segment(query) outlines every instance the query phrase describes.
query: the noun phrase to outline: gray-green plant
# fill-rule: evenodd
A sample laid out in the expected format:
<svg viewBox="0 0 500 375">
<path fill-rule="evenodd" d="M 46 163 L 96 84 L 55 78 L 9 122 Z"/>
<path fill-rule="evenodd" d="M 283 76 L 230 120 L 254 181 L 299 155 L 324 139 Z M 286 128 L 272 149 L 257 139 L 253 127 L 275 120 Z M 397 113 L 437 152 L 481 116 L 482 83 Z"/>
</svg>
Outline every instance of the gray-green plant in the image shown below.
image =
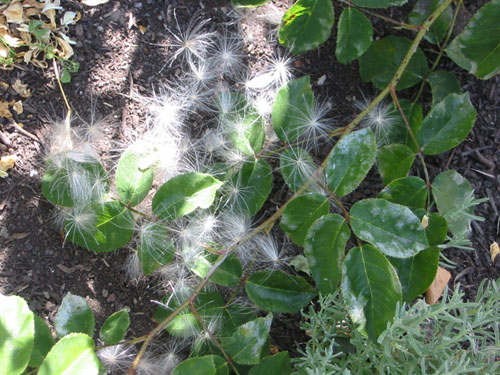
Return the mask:
<svg viewBox="0 0 500 375">
<path fill-rule="evenodd" d="M 357 330 L 356 324 L 352 320 L 346 317 L 348 312 L 339 292 L 319 297 L 316 306 L 311 305 L 302 312 L 303 318 L 302 327 L 310 337 L 300 357 L 293 360 L 297 375 L 370 374 L 463 374 L 478 373 L 491 374 L 498 373 L 500 366 L 497 353 L 500 347 L 500 329 L 498 321 L 498 313 L 500 309 L 500 281 L 484 280 L 480 285 L 474 301 L 465 302 L 459 285 L 452 291 L 445 290 L 443 300 L 433 305 L 429 305 L 422 299 L 418 299 L 410 304 L 398 304 L 394 318 L 381 333 L 375 344 Z"/>
<path fill-rule="evenodd" d="M 75 128 L 68 119 L 54 138 L 42 183 L 43 196 L 59 207 L 65 240 L 98 252 L 110 252 L 128 245 L 132 250 L 128 270 L 134 274 L 157 275 L 168 288 L 154 316 L 157 326 L 143 337 L 125 339 L 129 318 L 122 311 L 107 319 L 97 350 L 108 369 L 137 374 L 148 370 L 176 374 L 290 374 L 292 370 L 287 352 L 269 355 L 269 332 L 275 313 L 297 313 L 319 294 L 340 293 L 345 306 L 344 319 L 350 319 L 362 337 L 368 337 L 376 348 L 388 325 L 398 317 L 401 302 L 409 303 L 426 290 L 436 275 L 441 248 L 465 243 L 477 203 L 470 183 L 456 171 L 446 171 L 433 178 L 427 172 L 426 157 L 450 151 L 465 139 L 474 125 L 476 113 L 467 93 L 463 93 L 452 73 L 435 71 L 442 56 L 460 55 L 461 67 L 468 61 L 471 72 L 485 79 L 499 71 L 499 59 L 491 61 L 473 47 L 486 50 L 488 56 L 498 54 L 499 32 L 484 44 L 476 20 L 488 23 L 500 6 L 496 0 L 479 10 L 461 35 L 451 41 L 453 23 L 461 3 L 452 11 L 451 0 L 417 3 L 408 22 L 399 26 L 417 31 L 414 40 L 391 35 L 373 41 L 369 8 L 403 5 L 404 0 L 353 0 L 343 8 L 338 28 L 336 57 L 344 64 L 358 58 L 361 77 L 382 91 L 345 126 L 334 126 L 307 76 L 291 79 L 288 57 L 278 56 L 265 70 L 234 86 L 234 78 L 244 76 L 240 37 L 203 31 L 206 21 L 192 22 L 182 33 L 171 30 L 179 47 L 165 66 L 180 67 L 182 85 L 167 87 L 148 102 L 150 109 L 145 133 L 132 142 L 121 155 L 115 170 L 104 166 L 90 141 L 100 134 L 97 122 Z M 60 339 L 51 350 L 45 345 L 39 370 L 52 366 L 53 358 L 76 349 L 76 356 L 65 355 L 67 366 L 80 366 L 80 352 L 88 356 L 89 366 L 81 365 L 73 374 L 97 374 L 98 363 L 94 351 L 92 314 L 78 298 L 66 297 L 62 305 L 64 330 L 56 328 Z M 294 54 L 315 48 L 327 39 L 334 23 L 333 7 L 329 0 L 298 0 L 284 15 L 278 39 Z M 169 355 L 152 365 L 150 345 L 165 330 L 171 340 L 186 340 L 192 344 L 190 357 L 178 365 Z M 290 240 L 305 251 L 301 268 L 312 276 L 293 274 L 286 247 L 281 247 L 275 237 L 277 221 Z M 350 194 L 358 188 L 375 164 L 385 187 L 376 195 L 347 204 Z M 270 195 L 279 172 L 290 191 L 290 198 L 276 210 Z M 429 65 L 419 44 L 425 38 L 437 44 L 437 58 Z M 27 317 L 24 345 L 31 346 L 38 330 Z M 5 354 L 6 363 L 22 373 L 30 363 Z M 400 90 L 421 84 L 413 100 L 401 98 Z M 432 105 L 420 101 L 427 82 L 432 90 Z M 190 128 L 194 112 L 212 121 Z M 250 6 L 265 2 L 237 0 L 239 5 Z M 273 169 L 270 159 L 278 157 L 280 166 Z M 408 175 L 410 171 L 418 169 L 424 178 Z M 54 367 L 53 375 L 63 374 L 64 368 Z M 382 102 L 389 94 L 393 100 L 391 105 Z M 354 29 L 352 19 L 364 26 Z M 4 347 L 12 346 L 10 335 Z M 327 156 L 318 161 L 321 151 Z"/>
</svg>

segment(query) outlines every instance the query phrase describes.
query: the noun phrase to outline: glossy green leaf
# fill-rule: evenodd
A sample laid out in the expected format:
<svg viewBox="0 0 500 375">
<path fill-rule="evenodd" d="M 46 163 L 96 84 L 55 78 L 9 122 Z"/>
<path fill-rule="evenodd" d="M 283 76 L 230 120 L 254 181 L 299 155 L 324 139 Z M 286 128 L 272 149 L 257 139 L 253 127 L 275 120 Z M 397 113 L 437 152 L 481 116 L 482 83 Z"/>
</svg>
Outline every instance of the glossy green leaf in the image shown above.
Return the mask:
<svg viewBox="0 0 500 375">
<path fill-rule="evenodd" d="M 329 156 L 325 170 L 326 176 L 330 190 L 340 197 L 345 196 L 357 188 L 373 165 L 376 153 L 376 145 L 374 133 L 368 128 L 350 133 L 339 141 Z"/>
<path fill-rule="evenodd" d="M 164 183 L 156 193 L 153 199 L 152 206 L 153 212 L 162 219 L 167 220 L 172 220 L 190 213 L 199 208 L 205 209 L 211 206 L 214 200 L 217 190 L 222 186 L 222 182 L 207 174 L 195 172 L 189 172 L 173 178 Z"/>
<path fill-rule="evenodd" d="M 396 270 L 401 284 L 402 289 L 403 301 L 408 302 L 412 301 L 421 294 L 425 292 L 434 280 L 438 267 L 440 249 L 436 247 L 431 247 L 410 258 L 403 258 L 405 259 L 389 257 L 389 260 Z"/>
<path fill-rule="evenodd" d="M 436 213 L 429 214 L 427 219 L 428 221 L 427 228 L 425 228 L 425 231 L 429 246 L 437 246 L 442 244 L 446 240 L 447 234 L 448 225 L 446 219 L 440 215 Z"/>
<path fill-rule="evenodd" d="M 500 21 L 500 0 L 492 0 L 480 9 L 472 18 L 462 33 L 455 38 L 446 50 L 447 55 L 457 64 L 479 78 L 484 79 L 488 79 L 494 76 L 500 72 Z"/>
<path fill-rule="evenodd" d="M 173 260 L 175 256 L 175 246 L 173 240 L 167 236 L 167 231 L 164 226 L 157 222 L 143 224 L 139 232 L 139 244 L 137 248 L 137 255 L 141 265 L 141 267 L 145 275 L 149 275 L 159 268 Z"/>
<path fill-rule="evenodd" d="M 35 335 L 35 329 L 34 314 L 30 310 L 25 300 L 17 296 L 5 296 L 0 293 L 0 375 L 18 375 L 23 373 L 28 364 L 32 352 Z"/>
<path fill-rule="evenodd" d="M 408 0 L 351 0 L 353 4 L 357 5 L 358 6 L 369 8 L 385 8 L 393 6 L 400 6 L 406 4 Z"/>
<path fill-rule="evenodd" d="M 114 345 L 123 340 L 127 332 L 130 322 L 129 314 L 127 310 L 121 310 L 114 313 L 107 318 L 103 324 L 100 330 L 100 337 L 103 342 L 108 345 Z"/>
<path fill-rule="evenodd" d="M 393 319 L 397 303 L 401 301 L 402 295 L 400 282 L 394 268 L 383 254 L 377 249 L 369 244 L 362 247 L 355 247 L 349 251 L 343 264 L 342 291 L 347 308 L 352 319 L 360 331 L 366 333 L 372 341 L 376 342 L 377 338 L 386 328 L 388 323 Z"/>
<path fill-rule="evenodd" d="M 334 21 L 334 14 L 332 2 L 329 0 L 297 0 L 285 13 L 282 20 L 279 32 L 279 42 L 290 49 L 293 55 L 299 54 L 316 48 L 327 40 L 330 36 Z"/>
<path fill-rule="evenodd" d="M 88 208 L 84 208 L 80 211 L 78 207 L 74 211 L 65 221 L 66 238 L 72 242 L 95 252 L 107 252 L 118 249 L 129 242 L 133 234 L 133 227 L 134 219 L 131 211 L 118 201 L 109 201 L 102 204 L 96 204 Z"/>
<path fill-rule="evenodd" d="M 337 36 L 336 55 L 338 61 L 343 64 L 346 64 L 358 58 L 368 49 L 372 42 L 373 34 L 373 29 L 370 21 L 358 10 L 354 8 L 348 7 L 343 10 L 339 20 Z"/>
<path fill-rule="evenodd" d="M 304 251 L 313 277 L 320 292 L 324 294 L 332 293 L 337 289 L 341 276 L 341 269 L 344 256 L 346 243 L 350 236 L 350 230 L 343 217 L 337 214 L 328 214 L 316 220 L 309 229 L 305 242 Z"/>
<path fill-rule="evenodd" d="M 438 175 L 432 183 L 432 195 L 436 204 L 439 214 L 443 216 L 447 222 L 449 231 L 455 235 L 471 232 L 470 225 L 471 221 L 474 217 L 474 206 L 469 204 L 474 198 L 474 191 L 470 182 L 454 170 L 448 170 Z"/>
<path fill-rule="evenodd" d="M 230 372 L 228 363 L 225 359 L 218 355 L 212 355 L 212 356 L 214 360 L 214 364 L 216 369 L 216 374 L 214 375 L 229 375 Z"/>
<path fill-rule="evenodd" d="M 227 205 L 234 213 L 244 215 L 251 217 L 258 212 L 266 200 L 271 190 L 272 180 L 272 173 L 271 168 L 265 160 L 259 159 L 257 160 L 245 162 L 239 170 L 232 176 L 228 182 L 227 193 Z"/>
<path fill-rule="evenodd" d="M 268 316 L 255 319 L 240 326 L 230 337 L 224 338 L 221 341 L 223 348 L 226 352 L 236 363 L 244 365 L 253 365 L 259 363 L 262 354 L 262 350 L 268 338 L 273 317 L 272 313 L 267 315 Z"/>
<path fill-rule="evenodd" d="M 282 215 L 280 226 L 287 234 L 290 239 L 299 246 L 304 246 L 304 241 L 308 230 L 315 220 L 324 215 L 328 214 L 330 207 L 329 201 L 322 195 L 315 193 L 311 193 L 294 198 L 286 207 Z"/>
<path fill-rule="evenodd" d="M 33 348 L 29 362 L 29 366 L 35 368 L 39 367 L 50 350 L 55 343 L 54 339 L 49 328 L 43 319 L 36 315 L 34 317 L 35 330 L 35 334 Z"/>
<path fill-rule="evenodd" d="M 283 151 L 280 157 L 280 168 L 283 178 L 290 189 L 295 192 L 303 186 L 309 180 L 313 179 L 313 181 L 306 190 L 319 192 L 321 188 L 314 179 L 316 179 L 315 175 L 318 167 L 314 162 L 310 154 L 303 148 L 292 146 Z"/>
<path fill-rule="evenodd" d="M 453 13 L 451 6 L 448 6 L 434 22 L 424 36 L 425 39 L 431 43 L 438 44 L 445 36 L 451 24 Z M 409 24 L 414 25 L 422 25 L 431 14 L 442 4 L 444 0 L 418 0 L 409 16 Z"/>
<path fill-rule="evenodd" d="M 273 271 L 267 270 L 255 272 L 249 277 L 245 285 L 245 289 L 249 298 L 260 308 L 267 311 L 276 312 L 284 312 L 295 313 L 308 304 L 317 294 L 313 287 L 307 283 L 305 279 L 301 277 L 289 275 L 277 270 Z"/>
<path fill-rule="evenodd" d="M 303 114 L 308 112 L 308 108 L 314 107 L 314 97 L 310 82 L 310 76 L 305 76 L 289 82 L 279 90 L 273 105 L 272 116 L 272 121 L 274 129 L 279 139 L 284 142 L 289 143 L 296 141 L 299 136 L 304 132 L 304 127 Z"/>
<path fill-rule="evenodd" d="M 353 205 L 349 213 L 351 227 L 354 233 L 361 239 L 373 245 L 382 252 L 387 255 L 399 258 L 405 258 L 413 256 L 428 247 L 428 245 L 424 230 L 418 217 L 407 207 L 387 201 L 383 199 L 366 199 L 357 202 Z"/>
<path fill-rule="evenodd" d="M 251 369 L 249 375 L 288 375 L 292 374 L 292 369 L 289 355 L 287 351 L 283 351 L 274 355 L 268 356 L 263 358 L 262 361 Z"/>
<path fill-rule="evenodd" d="M 270 0 L 232 0 L 232 4 L 236 7 L 255 7 L 263 4 L 269 1 Z"/>
<path fill-rule="evenodd" d="M 239 326 L 257 318 L 257 314 L 255 309 L 249 306 L 244 305 L 237 303 L 230 303 L 226 308 L 222 309 L 222 318 L 220 334 L 222 338 L 223 337 L 231 336 L 236 330 Z"/>
<path fill-rule="evenodd" d="M 76 152 L 69 152 L 65 153 L 61 152 L 46 160 L 46 169 L 42 179 L 42 193 L 46 199 L 57 205 L 71 207 L 76 203 L 89 202 L 100 202 L 103 198 L 104 194 L 109 190 L 109 182 L 107 178 L 106 172 L 99 161 L 87 155 L 82 155 Z"/>
<path fill-rule="evenodd" d="M 147 195 L 152 186 L 153 178 L 153 173 L 152 168 L 141 169 L 141 153 L 133 149 L 129 148 L 122 155 L 118 163 L 115 180 L 116 184 L 116 189 L 121 202 L 132 207 L 138 205 Z"/>
<path fill-rule="evenodd" d="M 377 197 L 408 207 L 413 210 L 419 208 L 425 208 L 425 204 L 427 199 L 427 188 L 424 180 L 415 176 L 411 176 L 407 177 L 403 177 L 393 181 L 380 192 Z"/>
<path fill-rule="evenodd" d="M 214 283 L 225 286 L 235 286 L 239 282 L 242 275 L 242 266 L 238 257 L 231 253 L 218 268 L 209 280 Z M 216 262 L 219 257 L 215 254 L 207 254 L 200 257 L 199 261 L 195 262 L 192 271 L 197 275 L 204 278 Z"/>
<path fill-rule="evenodd" d="M 404 145 L 400 144 L 391 144 L 380 148 L 377 155 L 377 163 L 379 171 L 382 177 L 382 180 L 385 186 L 396 179 L 407 176 L 414 162 L 415 154 L 411 149 Z"/>
<path fill-rule="evenodd" d="M 219 120 L 226 132 L 227 136 L 233 144 L 235 148 L 247 155 L 252 156 L 259 152 L 262 148 L 265 138 L 265 132 L 264 121 L 252 104 L 247 102 L 246 98 L 243 95 L 235 93 L 223 94 L 226 95 L 232 95 L 231 99 L 224 99 L 229 102 L 228 108 L 220 109 L 219 116 Z M 218 107 L 223 107 L 220 103 Z"/>
<path fill-rule="evenodd" d="M 80 333 L 78 334 L 71 334 L 64 337 L 55 344 L 48 354 L 38 371 L 38 375 L 98 375 L 99 371 L 99 361 L 94 351 L 94 343 L 90 336 Z"/>
<path fill-rule="evenodd" d="M 469 99 L 469 93 L 462 94 L 451 94 L 435 106 L 431 110 L 424 119 L 422 124 L 417 134 L 417 140 L 424 153 L 428 155 L 434 155 L 442 153 L 451 149 L 460 144 L 466 138 L 473 126 L 476 118 L 476 112 Z"/>
<path fill-rule="evenodd" d="M 453 93 L 460 94 L 461 90 L 459 81 L 453 73 L 443 70 L 439 70 L 434 72 L 429 75 L 428 80 L 431 87 L 432 93 L 432 106 L 434 107 L 447 96 Z"/>
<path fill-rule="evenodd" d="M 410 134 L 402 116 L 397 108 L 394 108 L 390 115 L 392 119 L 392 126 L 388 135 L 388 143 L 404 144 L 413 151 L 416 152 L 417 148 L 414 139 Z M 416 135 L 420 126 L 421 126 L 423 119 L 423 110 L 421 104 L 412 102 L 406 99 L 400 99 L 400 105 L 414 135 Z"/>
<path fill-rule="evenodd" d="M 61 338 L 71 333 L 84 333 L 92 337 L 93 336 L 95 323 L 94 315 L 84 298 L 68 293 L 63 299 L 55 317 L 54 326 L 58 337 Z"/>
<path fill-rule="evenodd" d="M 373 42 L 370 47 L 359 59 L 359 69 L 362 80 L 366 82 L 371 82 L 379 89 L 384 89 L 390 82 L 411 46 L 412 41 L 406 38 L 393 36 L 392 35 Z M 396 91 L 408 88 L 418 83 L 425 75 L 427 71 L 427 60 L 422 50 L 418 47 L 396 87 Z"/>
<path fill-rule="evenodd" d="M 216 368 L 212 354 L 207 356 L 189 358 L 180 363 L 172 372 L 172 375 L 216 375 Z"/>
<path fill-rule="evenodd" d="M 302 272 L 312 277 L 311 272 L 309 265 L 305 256 L 301 254 L 297 254 L 289 263 L 289 265 L 293 267 L 297 272 Z M 307 241 L 307 236 L 306 239 Z"/>
</svg>

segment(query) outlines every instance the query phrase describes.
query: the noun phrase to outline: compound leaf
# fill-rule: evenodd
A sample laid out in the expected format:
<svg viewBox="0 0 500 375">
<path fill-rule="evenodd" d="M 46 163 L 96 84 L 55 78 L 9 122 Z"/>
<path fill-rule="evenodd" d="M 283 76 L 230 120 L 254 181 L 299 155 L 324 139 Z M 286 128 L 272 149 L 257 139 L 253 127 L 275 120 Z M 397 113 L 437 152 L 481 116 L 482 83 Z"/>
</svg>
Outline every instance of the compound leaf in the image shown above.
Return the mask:
<svg viewBox="0 0 500 375">
<path fill-rule="evenodd" d="M 377 163 L 379 171 L 382 177 L 382 180 L 385 186 L 397 178 L 405 177 L 411 169 L 415 157 L 415 153 L 411 149 L 404 145 L 400 144 L 393 144 L 381 147 L 377 155 Z"/>
<path fill-rule="evenodd" d="M 372 42 L 373 34 L 373 29 L 369 20 L 361 12 L 354 8 L 348 7 L 343 10 L 339 20 L 338 27 L 336 51 L 336 56 L 338 61 L 343 64 L 346 64 L 358 58 L 368 49 Z"/>
<path fill-rule="evenodd" d="M 428 78 L 431 87 L 432 93 L 432 106 L 435 106 L 447 96 L 453 93 L 460 94 L 461 90 L 459 81 L 453 73 L 446 71 L 442 70 L 438 70 L 430 74 Z"/>
<path fill-rule="evenodd" d="M 450 26 L 453 15 L 453 10 L 449 5 L 433 23 L 424 37 L 429 43 L 437 44 L 444 38 Z M 419 0 L 415 5 L 409 16 L 409 24 L 416 25 L 422 25 L 426 20 L 441 4 L 444 0 Z"/>
<path fill-rule="evenodd" d="M 123 340 L 130 324 L 129 314 L 127 310 L 121 310 L 114 313 L 107 318 L 103 324 L 100 330 L 100 337 L 103 342 L 108 345 L 114 345 Z"/>
<path fill-rule="evenodd" d="M 406 206 L 413 210 L 419 208 L 424 209 L 427 198 L 427 188 L 424 180 L 416 176 L 409 176 L 394 180 L 388 185 L 378 194 L 377 198 L 381 198 L 400 205 Z"/>
</svg>

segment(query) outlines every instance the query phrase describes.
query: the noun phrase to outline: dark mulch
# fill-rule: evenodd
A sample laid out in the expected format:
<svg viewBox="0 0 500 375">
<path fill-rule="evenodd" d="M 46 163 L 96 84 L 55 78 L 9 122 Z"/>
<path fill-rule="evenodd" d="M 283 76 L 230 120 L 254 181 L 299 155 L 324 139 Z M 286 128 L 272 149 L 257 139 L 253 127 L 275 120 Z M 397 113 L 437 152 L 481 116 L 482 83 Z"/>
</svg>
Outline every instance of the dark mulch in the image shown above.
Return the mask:
<svg viewBox="0 0 500 375">
<path fill-rule="evenodd" d="M 17 78 L 31 87 L 32 96 L 24 102 L 26 111 L 15 118 L 34 138 L 19 132 L 4 119 L 0 119 L 0 130 L 10 138 L 10 146 L 0 143 L 1 155 L 14 154 L 19 158 L 15 168 L 9 171 L 9 177 L 0 181 L 0 293 L 20 295 L 29 301 L 30 307 L 45 319 L 52 321 L 63 296 L 68 292 L 85 297 L 95 312 L 98 327 L 111 312 L 129 307 L 132 320 L 131 335 L 142 335 L 153 327 L 151 317 L 156 305 L 150 301 L 160 299 L 154 282 L 144 281 L 135 283 L 122 271 L 127 249 L 107 254 L 96 254 L 63 241 L 63 235 L 56 230 L 52 220 L 53 206 L 42 197 L 40 188 L 46 140 L 50 135 L 53 120 L 62 120 L 64 108 L 51 68 L 44 71 L 25 66 L 22 70 L 0 71 L 0 80 L 12 84 Z M 134 128 L 140 129 L 145 117 L 141 105 L 127 97 L 132 91 L 149 97 L 162 80 L 175 78 L 176 72 L 163 69 L 169 50 L 165 41 L 169 38 L 164 23 L 172 23 L 174 9 L 181 24 L 186 23 L 196 11 L 202 18 L 211 18 L 213 29 L 228 19 L 228 1 L 218 0 L 163 1 L 143 0 L 112 0 L 107 4 L 93 8 L 83 7 L 79 1 L 62 1 L 63 7 L 82 12 L 82 19 L 70 31 L 71 37 L 76 40 L 75 59 L 81 63 L 80 71 L 65 88 L 69 101 L 84 119 L 88 119 L 93 98 L 98 97 L 96 112 L 99 117 L 109 116 L 115 125 L 108 130 L 113 141 L 126 142 Z M 500 270 L 492 265 L 489 255 L 489 245 L 498 238 L 500 199 L 498 164 L 500 160 L 500 129 L 499 125 L 500 91 L 495 89 L 500 81 L 500 75 L 487 81 L 479 81 L 444 58 L 443 67 L 458 75 L 464 91 L 468 91 L 478 114 L 476 125 L 466 141 L 454 150 L 428 160 L 432 177 L 446 169 L 456 169 L 474 185 L 477 197 L 488 197 L 489 201 L 480 205 L 475 212 L 486 220 L 473 224 L 472 240 L 475 251 L 471 252 L 455 249 L 447 250 L 446 255 L 458 265 L 452 272 L 452 286 L 459 282 L 467 298 L 473 298 L 480 280 L 500 277 Z M 297 75 L 310 74 L 316 93 L 334 103 L 339 124 L 345 125 L 357 112 L 352 103 L 363 96 L 370 97 L 375 95 L 374 87 L 360 81 L 356 62 L 345 66 L 337 63 L 334 56 L 335 42 L 330 41 L 317 50 L 296 58 Z M 280 348 L 295 352 L 297 344 L 305 340 L 298 327 L 298 315 L 277 317 L 273 325 L 273 341 Z M 249 48 L 249 64 L 258 64 L 269 51 L 262 35 L 256 35 Z M 354 194 L 354 199 L 373 195 L 382 185 L 379 176 L 373 171 L 369 187 Z M 482 0 L 467 4 L 459 19 L 462 28 L 474 12 L 487 1 Z M 376 33 L 382 35 L 392 32 L 384 22 L 374 22 Z M 13 91 L 1 92 L 5 100 L 18 99 Z M 392 14 L 396 18 L 408 13 L 410 5 Z M 401 94 L 410 98 L 416 92 L 410 90 Z M 317 85 L 318 81 L 324 74 L 326 79 L 324 85 Z M 139 30 L 138 25 L 145 27 L 145 34 Z M 340 14 L 338 5 L 335 13 Z"/>
</svg>

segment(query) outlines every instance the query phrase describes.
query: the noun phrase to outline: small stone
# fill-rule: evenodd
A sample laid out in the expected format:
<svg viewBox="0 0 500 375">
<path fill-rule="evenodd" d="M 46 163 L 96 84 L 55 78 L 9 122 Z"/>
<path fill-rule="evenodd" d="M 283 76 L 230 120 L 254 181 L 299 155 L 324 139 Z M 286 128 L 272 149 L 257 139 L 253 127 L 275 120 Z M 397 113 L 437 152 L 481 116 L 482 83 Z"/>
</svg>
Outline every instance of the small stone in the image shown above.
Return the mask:
<svg viewBox="0 0 500 375">
<path fill-rule="evenodd" d="M 6 227 L 2 227 L 0 230 L 0 237 L 4 237 L 2 238 L 7 239 L 9 237 L 9 233 Z"/>
<path fill-rule="evenodd" d="M 108 296 L 107 301 L 108 302 L 110 303 L 115 301 L 116 300 L 116 296 L 112 293 Z"/>
<path fill-rule="evenodd" d="M 49 299 L 50 298 L 50 294 L 46 291 L 44 291 L 43 294 L 46 299 Z"/>
<path fill-rule="evenodd" d="M 134 7 L 138 9 L 142 8 L 143 4 L 140 2 L 138 2 L 134 4 Z"/>
<path fill-rule="evenodd" d="M 108 297 L 109 293 L 107 289 L 103 289 L 102 291 L 102 295 L 104 298 Z"/>
</svg>

